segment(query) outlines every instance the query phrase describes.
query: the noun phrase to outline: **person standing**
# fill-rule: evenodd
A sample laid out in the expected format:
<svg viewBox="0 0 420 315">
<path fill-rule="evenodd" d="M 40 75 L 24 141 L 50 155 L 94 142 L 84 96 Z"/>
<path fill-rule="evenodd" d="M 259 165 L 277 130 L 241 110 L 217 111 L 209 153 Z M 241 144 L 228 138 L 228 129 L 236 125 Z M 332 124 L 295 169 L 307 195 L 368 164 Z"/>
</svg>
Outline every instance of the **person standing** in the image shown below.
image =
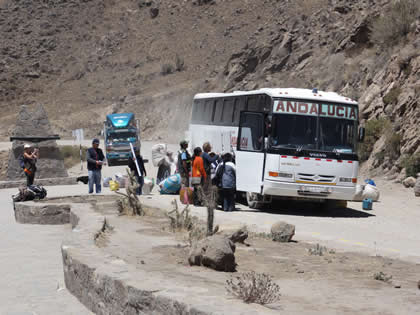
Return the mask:
<svg viewBox="0 0 420 315">
<path fill-rule="evenodd" d="M 232 153 L 225 153 L 223 156 L 223 163 L 220 163 L 216 172 L 216 176 L 221 172 L 221 180 L 220 185 L 222 189 L 221 190 L 223 198 L 223 211 L 235 211 L 235 202 L 236 180 L 236 167 L 232 160 Z"/>
<path fill-rule="evenodd" d="M 88 178 L 89 194 L 93 193 L 95 184 L 95 189 L 97 194 L 101 193 L 101 173 L 102 165 L 104 165 L 104 161 L 105 157 L 102 151 L 99 147 L 99 139 L 95 138 L 92 142 L 92 147 L 87 150 L 87 158 Z"/>
<path fill-rule="evenodd" d="M 36 171 L 37 170 L 36 165 L 36 164 L 38 157 L 38 150 L 33 148 L 30 144 L 25 144 L 24 147 L 24 151 L 20 159 L 21 167 L 23 168 L 27 181 L 27 186 L 33 185 Z"/>
<path fill-rule="evenodd" d="M 191 157 L 187 149 L 188 147 L 188 143 L 185 139 L 180 142 L 180 150 L 178 153 L 178 172 L 180 173 L 181 179 L 181 185 L 184 187 L 189 187 L 189 174 L 191 170 Z"/>
<path fill-rule="evenodd" d="M 211 174 L 212 168 L 212 164 L 216 162 L 219 158 L 219 155 L 218 155 L 213 152 L 211 152 L 212 148 L 210 142 L 205 142 L 202 147 L 203 148 L 202 159 L 203 157 L 204 168 L 206 172 L 207 176 L 203 186 L 204 191 L 208 198 L 212 192 Z"/>
<path fill-rule="evenodd" d="M 200 147 L 196 147 L 194 150 L 193 162 L 192 171 L 192 177 L 191 182 L 194 189 L 193 194 L 193 202 L 194 206 L 201 206 L 203 202 L 203 192 L 202 188 L 203 184 L 206 180 L 207 175 L 204 168 L 203 160 L 201 156 L 202 155 L 202 151 Z"/>
<path fill-rule="evenodd" d="M 135 159 L 132 157 L 129 159 L 128 166 L 132 172 L 134 172 L 136 178 L 139 185 L 139 186 L 136 191 L 137 196 L 138 195 L 142 195 L 142 188 L 144 184 L 144 176 L 147 176 L 146 170 L 145 168 L 143 159 L 139 152 L 136 152 L 136 157 Z M 139 173 L 136 166 L 135 161 L 136 160 L 137 160 L 137 164 L 139 168 L 140 172 L 140 175 Z"/>
</svg>

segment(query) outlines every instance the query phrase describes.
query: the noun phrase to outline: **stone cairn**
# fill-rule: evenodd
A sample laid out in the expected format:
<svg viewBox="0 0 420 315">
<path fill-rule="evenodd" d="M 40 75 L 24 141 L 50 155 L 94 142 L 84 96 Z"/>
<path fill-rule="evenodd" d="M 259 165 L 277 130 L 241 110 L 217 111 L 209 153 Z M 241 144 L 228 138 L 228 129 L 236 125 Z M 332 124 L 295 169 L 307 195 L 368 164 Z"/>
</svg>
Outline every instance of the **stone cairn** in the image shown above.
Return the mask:
<svg viewBox="0 0 420 315">
<path fill-rule="evenodd" d="M 16 126 L 11 138 L 13 140 L 12 149 L 9 153 L 8 167 L 7 172 L 7 180 L 12 181 L 19 180 L 25 178 L 24 173 L 19 164 L 18 158 L 23 152 L 23 147 L 26 143 L 30 144 L 39 149 L 39 158 L 37 162 L 37 169 L 35 178 L 45 178 L 68 177 L 67 171 L 64 165 L 64 161 L 58 147 L 55 139 L 59 139 L 58 135 L 53 135 L 49 121 L 44 108 L 40 103 L 33 112 L 29 112 L 27 106 L 23 105 L 18 115 Z"/>
</svg>

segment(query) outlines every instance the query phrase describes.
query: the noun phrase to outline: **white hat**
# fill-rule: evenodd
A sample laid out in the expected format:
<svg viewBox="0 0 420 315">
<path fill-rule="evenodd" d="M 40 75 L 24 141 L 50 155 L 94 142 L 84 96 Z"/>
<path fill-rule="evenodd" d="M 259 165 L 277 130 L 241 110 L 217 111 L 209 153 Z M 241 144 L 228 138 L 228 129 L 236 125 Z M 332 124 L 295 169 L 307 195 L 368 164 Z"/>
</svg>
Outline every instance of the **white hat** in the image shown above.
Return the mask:
<svg viewBox="0 0 420 315">
<path fill-rule="evenodd" d="M 33 147 L 29 144 L 25 144 L 24 146 L 24 150 L 25 149 Z"/>
</svg>

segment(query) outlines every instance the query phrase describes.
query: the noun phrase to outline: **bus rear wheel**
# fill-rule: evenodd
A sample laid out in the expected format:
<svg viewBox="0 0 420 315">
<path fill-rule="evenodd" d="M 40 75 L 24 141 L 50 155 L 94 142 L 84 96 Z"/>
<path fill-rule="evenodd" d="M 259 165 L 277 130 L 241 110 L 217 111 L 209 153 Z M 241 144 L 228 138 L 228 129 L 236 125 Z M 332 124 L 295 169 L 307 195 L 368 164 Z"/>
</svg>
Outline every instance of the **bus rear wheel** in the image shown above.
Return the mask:
<svg viewBox="0 0 420 315">
<path fill-rule="evenodd" d="M 246 192 L 246 198 L 248 206 L 253 209 L 258 209 L 262 207 L 263 206 L 263 202 L 258 200 L 262 199 L 261 198 L 261 196 L 259 194 L 251 192 Z"/>
</svg>

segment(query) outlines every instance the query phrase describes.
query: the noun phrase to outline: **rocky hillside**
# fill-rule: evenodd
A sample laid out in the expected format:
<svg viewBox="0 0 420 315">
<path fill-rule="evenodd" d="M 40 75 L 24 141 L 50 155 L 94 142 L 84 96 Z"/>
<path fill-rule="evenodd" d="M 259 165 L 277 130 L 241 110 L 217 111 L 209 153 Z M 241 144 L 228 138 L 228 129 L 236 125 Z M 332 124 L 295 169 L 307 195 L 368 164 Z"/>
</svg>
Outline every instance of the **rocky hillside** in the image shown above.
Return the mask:
<svg viewBox="0 0 420 315">
<path fill-rule="evenodd" d="M 270 87 L 301 87 L 335 91 L 359 100 L 362 120 L 378 122 L 380 126 L 370 133 L 364 156 L 370 161 L 366 165 L 399 172 L 403 166 L 401 157 L 420 151 L 420 77 L 420 34 L 419 3 L 414 0 L 402 0 L 397 4 L 390 0 L 169 0 L 41 0 L 0 0 L 0 104 L 2 111 L 0 136 L 5 137 L 11 133 L 19 105 L 43 103 L 48 112 L 54 130 L 63 136 L 70 136 L 72 129 L 83 127 L 92 135 L 98 132 L 106 114 L 119 111 L 133 111 L 140 117 L 144 136 L 151 139 L 179 140 L 188 123 L 192 95 L 197 92 Z M 394 148 L 390 154 L 386 149 L 390 144 Z"/>
</svg>

